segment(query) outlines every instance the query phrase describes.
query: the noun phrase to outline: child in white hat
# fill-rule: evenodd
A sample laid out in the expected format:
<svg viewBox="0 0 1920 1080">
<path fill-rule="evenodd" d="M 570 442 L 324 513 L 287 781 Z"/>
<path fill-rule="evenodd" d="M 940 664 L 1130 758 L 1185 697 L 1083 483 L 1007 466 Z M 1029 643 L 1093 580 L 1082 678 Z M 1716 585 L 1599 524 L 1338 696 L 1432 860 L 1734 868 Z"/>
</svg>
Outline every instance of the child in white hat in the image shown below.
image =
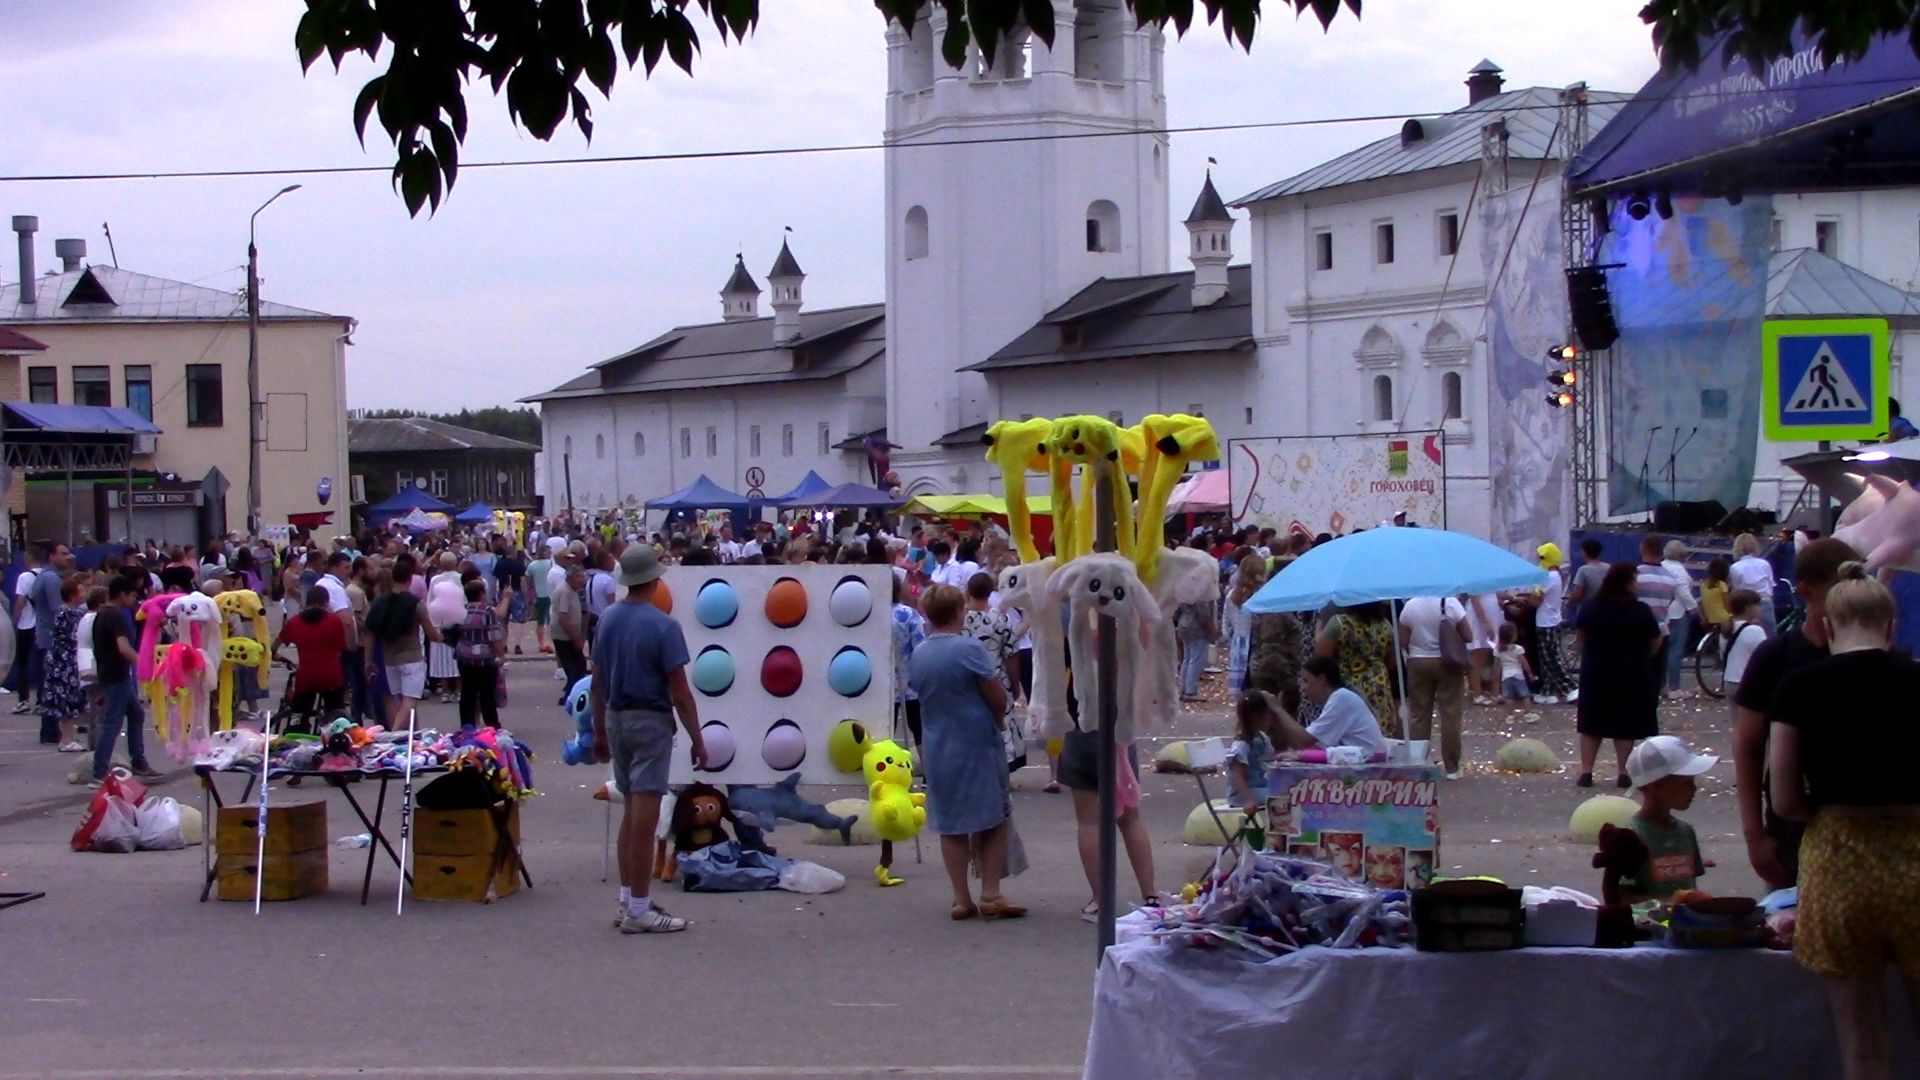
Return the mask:
<svg viewBox="0 0 1920 1080">
<path fill-rule="evenodd" d="M 1642 741 L 1633 750 L 1627 762 L 1627 774 L 1641 798 L 1641 807 L 1629 824 L 1649 850 L 1647 861 L 1622 882 L 1622 901 L 1667 900 L 1680 891 L 1694 889 L 1705 868 L 1694 829 L 1673 813 L 1690 808 L 1697 790 L 1695 778 L 1712 767 L 1719 760 L 1713 755 L 1696 753 L 1683 739 L 1662 734 Z"/>
</svg>

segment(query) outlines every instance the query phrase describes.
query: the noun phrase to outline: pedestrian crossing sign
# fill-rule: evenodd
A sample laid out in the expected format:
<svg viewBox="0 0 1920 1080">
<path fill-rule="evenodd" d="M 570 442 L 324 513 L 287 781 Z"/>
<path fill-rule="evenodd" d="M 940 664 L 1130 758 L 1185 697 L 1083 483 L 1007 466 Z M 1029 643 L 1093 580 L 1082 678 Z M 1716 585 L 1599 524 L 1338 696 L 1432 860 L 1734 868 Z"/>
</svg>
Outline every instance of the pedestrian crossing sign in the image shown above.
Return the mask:
<svg viewBox="0 0 1920 1080">
<path fill-rule="evenodd" d="M 1768 441 L 1795 442 L 1874 439 L 1885 435 L 1889 426 L 1890 335 L 1885 319 L 1781 319 L 1765 321 L 1762 333 L 1762 366 L 1763 434 Z"/>
</svg>

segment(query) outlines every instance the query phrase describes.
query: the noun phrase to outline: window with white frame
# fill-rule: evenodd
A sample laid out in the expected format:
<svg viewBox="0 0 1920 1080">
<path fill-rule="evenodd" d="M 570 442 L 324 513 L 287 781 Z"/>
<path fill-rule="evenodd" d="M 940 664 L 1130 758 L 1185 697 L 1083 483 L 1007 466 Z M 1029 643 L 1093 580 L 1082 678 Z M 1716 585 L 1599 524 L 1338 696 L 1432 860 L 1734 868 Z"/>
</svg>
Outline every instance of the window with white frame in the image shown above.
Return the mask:
<svg viewBox="0 0 1920 1080">
<path fill-rule="evenodd" d="M 1322 229 L 1314 232 L 1312 236 L 1313 268 L 1317 270 L 1324 271 L 1333 269 L 1334 263 L 1333 236 L 1330 230 Z"/>
<path fill-rule="evenodd" d="M 429 489 L 431 494 L 437 498 L 446 498 L 448 493 L 448 472 L 443 469 L 436 469 L 431 471 Z"/>
<path fill-rule="evenodd" d="M 1815 221 L 1815 248 L 1821 253 L 1831 258 L 1840 259 L 1841 231 L 1840 219 L 1835 218 L 1825 218 Z"/>
<path fill-rule="evenodd" d="M 1463 387 L 1462 378 L 1459 372 L 1448 371 L 1444 373 L 1441 378 L 1442 418 L 1446 420 L 1457 420 L 1463 418 Z"/>
<path fill-rule="evenodd" d="M 1374 226 L 1374 257 L 1377 265 L 1389 265 L 1395 261 L 1395 230 L 1392 221 L 1376 222 Z"/>
<path fill-rule="evenodd" d="M 1373 381 L 1373 420 L 1378 421 L 1392 421 L 1394 417 L 1394 402 L 1392 377 L 1383 374 L 1375 377 Z"/>
<path fill-rule="evenodd" d="M 395 477 L 396 492 L 404 491 L 414 485 L 414 473 L 409 470 L 396 470 Z"/>
<path fill-rule="evenodd" d="M 1437 238 L 1437 252 L 1442 257 L 1451 257 L 1458 253 L 1461 235 L 1459 212 L 1452 210 L 1444 210 L 1439 212 L 1436 218 Z"/>
</svg>

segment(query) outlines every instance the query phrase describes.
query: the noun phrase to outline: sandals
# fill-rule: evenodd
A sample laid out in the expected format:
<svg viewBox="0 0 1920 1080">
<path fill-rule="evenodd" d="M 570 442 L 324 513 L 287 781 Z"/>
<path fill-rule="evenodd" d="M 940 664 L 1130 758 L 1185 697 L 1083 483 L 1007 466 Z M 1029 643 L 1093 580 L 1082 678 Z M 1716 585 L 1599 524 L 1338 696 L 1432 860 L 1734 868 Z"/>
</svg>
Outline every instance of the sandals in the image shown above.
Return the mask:
<svg viewBox="0 0 1920 1080">
<path fill-rule="evenodd" d="M 1010 902 L 1004 897 L 983 897 L 978 904 L 979 913 L 986 918 L 1018 919 L 1029 913 L 1027 908 Z"/>
<path fill-rule="evenodd" d="M 955 904 L 950 910 L 950 918 L 954 921 L 965 921 L 973 918 L 980 914 L 980 910 L 971 904 L 965 905 Z"/>
<path fill-rule="evenodd" d="M 58 752 L 63 753 L 77 753 L 84 752 L 88 749 L 84 744 L 77 740 L 72 740 L 63 744 L 58 747 Z"/>
<path fill-rule="evenodd" d="M 1041 789 L 1045 793 L 1059 793 L 1062 789 L 1061 784 L 1057 781 L 1050 781 Z"/>
</svg>

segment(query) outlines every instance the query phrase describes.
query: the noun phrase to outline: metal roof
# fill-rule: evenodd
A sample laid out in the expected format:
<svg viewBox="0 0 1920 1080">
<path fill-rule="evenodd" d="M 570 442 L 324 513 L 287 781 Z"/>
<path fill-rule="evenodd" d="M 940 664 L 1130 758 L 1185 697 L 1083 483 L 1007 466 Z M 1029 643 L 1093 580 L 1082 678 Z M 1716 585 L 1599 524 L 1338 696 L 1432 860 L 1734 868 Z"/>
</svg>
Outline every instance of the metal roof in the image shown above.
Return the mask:
<svg viewBox="0 0 1920 1080">
<path fill-rule="evenodd" d="M 993 355 L 962 370 L 983 371 L 1095 360 L 1237 351 L 1253 347 L 1250 265 L 1229 266 L 1227 295 L 1209 306 L 1194 308 L 1191 299 L 1193 271 L 1095 281 Z"/>
<path fill-rule="evenodd" d="M 1769 259 L 1766 313 L 1768 317 L 1820 317 L 1839 316 L 1903 318 L 1920 322 L 1920 298 L 1850 265 L 1840 262 L 1810 247 L 1775 252 Z"/>
<path fill-rule="evenodd" d="M 884 303 L 799 313 L 799 340 L 776 346 L 770 317 L 677 327 L 632 350 L 596 364 L 589 371 L 549 391 L 521 399 L 527 403 L 618 393 L 649 393 L 714 387 L 808 381 L 843 375 L 885 355 Z"/>
<path fill-rule="evenodd" d="M 47 348 L 45 344 L 25 335 L 12 330 L 4 326 L 0 326 L 0 354 L 8 354 L 43 351 Z"/>
<path fill-rule="evenodd" d="M 106 266 L 90 266 L 79 270 L 50 274 L 36 279 L 36 303 L 29 305 L 21 304 L 19 282 L 0 287 L 0 323 L 73 323 L 133 320 L 150 321 L 244 321 L 246 309 L 244 292 L 228 292 Z M 268 321 L 345 321 L 347 317 L 265 301 L 260 306 L 260 317 Z"/>
<path fill-rule="evenodd" d="M 775 262 L 769 271 L 769 279 L 784 277 L 798 277 L 803 276 L 803 272 L 791 252 L 788 243 L 783 239 L 782 247 L 776 258 Z"/>
<path fill-rule="evenodd" d="M 1202 188 L 1190 212 L 1185 221 L 1189 224 L 1207 222 L 1229 222 L 1233 220 L 1211 179 L 1210 169 Z"/>
<path fill-rule="evenodd" d="M 538 452 L 542 447 L 513 439 L 422 417 L 367 418 L 349 421 L 348 453 L 441 452 L 471 450 L 492 450 Z"/>
<path fill-rule="evenodd" d="M 934 441 L 933 445 L 944 448 L 978 446 L 983 444 L 989 424 L 983 421 L 965 426 L 942 435 Z"/>
<path fill-rule="evenodd" d="M 150 420 L 126 408 L 22 402 L 3 402 L 0 406 L 5 408 L 8 429 L 23 429 L 45 434 L 95 434 L 118 435 L 159 434 L 163 430 Z"/>
<path fill-rule="evenodd" d="M 1547 87 L 1530 87 L 1499 94 L 1441 116 L 1406 120 L 1400 133 L 1376 141 L 1233 201 L 1234 206 L 1243 207 L 1262 201 L 1384 178 L 1478 162 L 1481 157 L 1480 131 L 1484 125 L 1504 118 L 1507 126 L 1509 158 L 1517 160 L 1536 160 L 1564 156 L 1564 138 L 1555 134 L 1561 90 Z M 1596 131 L 1620 111 L 1630 96 L 1623 93 L 1589 90 L 1589 123 Z"/>
</svg>

